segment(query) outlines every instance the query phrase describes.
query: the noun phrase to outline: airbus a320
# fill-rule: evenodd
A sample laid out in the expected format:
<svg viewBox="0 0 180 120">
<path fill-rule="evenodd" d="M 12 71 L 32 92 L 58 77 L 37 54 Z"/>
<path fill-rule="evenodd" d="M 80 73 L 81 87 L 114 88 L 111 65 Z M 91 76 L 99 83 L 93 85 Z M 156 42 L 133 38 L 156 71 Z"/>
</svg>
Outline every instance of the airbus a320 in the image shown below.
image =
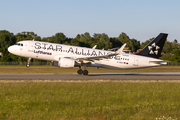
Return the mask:
<svg viewBox="0 0 180 120">
<path fill-rule="evenodd" d="M 123 50 L 126 45 L 126 44 L 122 45 L 116 52 L 112 51 L 96 49 L 94 48 L 96 47 L 90 48 L 73 46 L 53 43 L 45 42 L 30 40 L 25 40 L 17 42 L 16 44 L 9 47 L 8 50 L 11 53 L 18 56 L 25 57 L 29 58 L 28 61 L 27 67 L 29 67 L 29 63 L 31 58 L 44 60 L 53 61 L 54 61 L 54 66 L 65 68 L 69 68 L 77 66 L 79 66 L 79 68 L 77 72 L 80 76 L 81 74 L 85 75 L 88 75 L 87 67 L 91 66 L 92 67 L 100 67 L 114 69 L 127 69 L 138 68 L 153 67 L 167 64 L 167 61 L 161 60 L 159 58 L 161 55 L 162 50 L 168 34 L 162 33 L 160 33 L 157 37 L 146 46 L 143 50 L 136 54 L 128 54 L 123 52 Z M 81 67 L 84 67 L 84 70 L 81 69 Z"/>
</svg>

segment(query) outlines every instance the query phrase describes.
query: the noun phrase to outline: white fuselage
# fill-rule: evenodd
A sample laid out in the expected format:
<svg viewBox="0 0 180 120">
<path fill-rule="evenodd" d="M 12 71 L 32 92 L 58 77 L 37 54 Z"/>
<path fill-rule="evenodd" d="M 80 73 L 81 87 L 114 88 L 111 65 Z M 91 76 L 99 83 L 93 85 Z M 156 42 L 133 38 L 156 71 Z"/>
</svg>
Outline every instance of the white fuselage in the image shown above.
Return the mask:
<svg viewBox="0 0 180 120">
<path fill-rule="evenodd" d="M 97 49 L 81 47 L 67 45 L 51 43 L 47 42 L 35 41 L 27 40 L 25 41 L 21 41 L 16 44 L 9 47 L 8 50 L 11 53 L 19 56 L 31 58 L 44 60 L 55 61 L 59 61 L 59 58 L 62 57 L 74 59 L 82 58 L 86 58 L 96 56 L 101 56 L 110 54 L 115 52 L 110 51 Z M 149 67 L 158 66 L 162 64 L 166 64 L 166 62 L 162 60 L 154 58 L 137 55 L 122 53 L 122 54 L 114 56 L 108 59 L 96 60 L 93 61 L 90 66 L 97 67 L 102 67 L 114 69 L 123 69 L 136 68 Z M 154 61 L 156 62 L 151 62 Z"/>
</svg>

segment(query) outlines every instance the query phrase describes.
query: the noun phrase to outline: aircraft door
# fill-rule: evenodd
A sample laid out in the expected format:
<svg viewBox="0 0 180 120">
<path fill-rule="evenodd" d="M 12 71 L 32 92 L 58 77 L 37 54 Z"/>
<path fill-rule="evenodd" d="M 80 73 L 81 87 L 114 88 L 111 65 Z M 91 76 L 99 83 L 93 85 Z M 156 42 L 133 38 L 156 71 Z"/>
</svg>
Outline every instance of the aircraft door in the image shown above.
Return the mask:
<svg viewBox="0 0 180 120">
<path fill-rule="evenodd" d="M 33 52 L 34 48 L 34 41 L 30 41 L 32 42 L 29 42 L 28 52 Z"/>
<path fill-rule="evenodd" d="M 134 58 L 134 65 L 133 63 L 134 66 L 138 66 L 138 63 L 139 59 L 136 55 Z"/>
</svg>

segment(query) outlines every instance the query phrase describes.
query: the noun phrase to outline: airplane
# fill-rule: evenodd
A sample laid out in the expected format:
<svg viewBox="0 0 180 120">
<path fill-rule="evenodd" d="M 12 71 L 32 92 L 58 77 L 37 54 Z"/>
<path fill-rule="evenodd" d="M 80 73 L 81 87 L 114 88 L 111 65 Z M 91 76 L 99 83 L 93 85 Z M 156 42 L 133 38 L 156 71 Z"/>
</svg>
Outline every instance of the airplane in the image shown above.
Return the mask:
<svg viewBox="0 0 180 120">
<path fill-rule="evenodd" d="M 162 33 L 160 33 L 157 37 L 146 46 L 143 50 L 138 53 L 134 54 L 128 54 L 123 52 L 123 50 L 126 45 L 126 44 L 122 45 L 117 51 L 111 51 L 105 50 L 95 49 L 96 45 L 92 48 L 81 47 L 68 45 L 58 44 L 54 43 L 37 41 L 31 40 L 26 40 L 17 42 L 16 44 L 9 47 L 8 46 L 8 51 L 13 54 L 18 56 L 25 57 L 29 58 L 28 63 L 26 67 L 29 67 L 29 65 L 31 58 L 44 60 L 53 61 L 54 66 L 60 67 L 63 68 L 71 68 L 79 65 L 79 69 L 77 71 L 78 74 L 88 75 L 88 70 L 85 69 L 88 67 L 96 67 L 100 68 L 100 67 L 112 69 L 127 69 L 138 68 L 153 67 L 167 64 L 167 61 L 161 60 L 159 58 L 161 55 L 162 50 L 168 34 Z M 84 70 L 81 69 L 82 65 L 84 68 Z"/>
</svg>

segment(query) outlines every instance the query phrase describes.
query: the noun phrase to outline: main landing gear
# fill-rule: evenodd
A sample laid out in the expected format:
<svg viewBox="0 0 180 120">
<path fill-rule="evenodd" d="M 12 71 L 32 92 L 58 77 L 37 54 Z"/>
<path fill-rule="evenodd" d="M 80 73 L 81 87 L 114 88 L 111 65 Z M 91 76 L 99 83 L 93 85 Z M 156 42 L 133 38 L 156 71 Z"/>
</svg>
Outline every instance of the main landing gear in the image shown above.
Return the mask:
<svg viewBox="0 0 180 120">
<path fill-rule="evenodd" d="M 84 75 L 88 75 L 88 71 L 86 70 L 86 66 L 84 66 L 85 70 L 83 71 L 81 68 L 81 66 L 79 66 L 79 70 L 76 72 L 80 75 L 83 74 Z"/>
</svg>

